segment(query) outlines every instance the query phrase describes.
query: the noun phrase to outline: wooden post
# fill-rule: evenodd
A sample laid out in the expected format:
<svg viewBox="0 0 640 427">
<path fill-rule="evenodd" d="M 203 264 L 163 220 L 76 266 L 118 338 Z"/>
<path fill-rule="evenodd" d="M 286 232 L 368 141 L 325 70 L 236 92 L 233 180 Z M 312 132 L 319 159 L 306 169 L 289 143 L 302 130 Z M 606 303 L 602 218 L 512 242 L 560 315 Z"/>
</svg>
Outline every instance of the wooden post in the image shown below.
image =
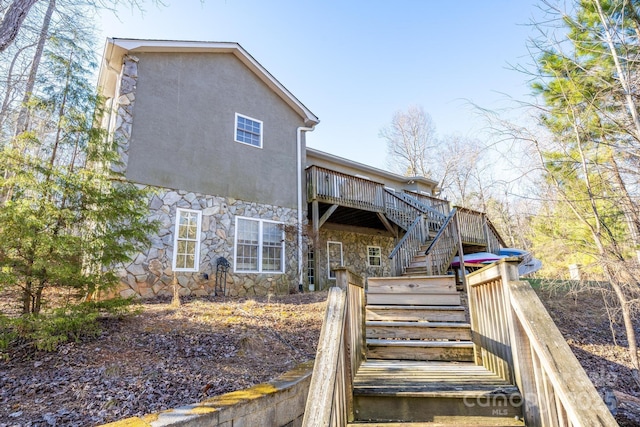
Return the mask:
<svg viewBox="0 0 640 427">
<path fill-rule="evenodd" d="M 319 205 L 317 200 L 312 200 L 312 227 L 313 237 L 314 257 L 313 261 L 314 265 L 314 290 L 320 290 L 321 286 L 320 277 L 320 256 L 321 258 L 319 231 Z"/>
<path fill-rule="evenodd" d="M 465 267 L 463 246 L 459 223 L 459 217 L 457 213 L 454 216 L 455 232 L 453 233 L 456 237 L 458 242 L 458 252 L 460 268 L 460 276 L 463 287 L 468 296 L 469 294 L 467 284 Z"/>
</svg>

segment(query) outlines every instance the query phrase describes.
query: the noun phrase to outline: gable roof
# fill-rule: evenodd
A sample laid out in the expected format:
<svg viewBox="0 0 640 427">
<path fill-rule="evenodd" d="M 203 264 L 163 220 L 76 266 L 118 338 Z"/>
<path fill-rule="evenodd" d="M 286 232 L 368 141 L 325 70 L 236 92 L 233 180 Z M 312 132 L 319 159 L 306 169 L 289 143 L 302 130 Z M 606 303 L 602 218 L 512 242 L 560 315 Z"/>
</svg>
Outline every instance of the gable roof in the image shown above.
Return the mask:
<svg viewBox="0 0 640 427">
<path fill-rule="evenodd" d="M 233 54 L 286 103 L 304 119 L 305 125 L 312 127 L 319 123 L 319 119 L 239 44 L 234 42 L 177 41 L 133 39 L 107 38 L 97 84 L 105 94 L 114 93 L 123 58 L 126 53 L 161 52 L 165 53 L 178 52 L 226 53 Z"/>
</svg>

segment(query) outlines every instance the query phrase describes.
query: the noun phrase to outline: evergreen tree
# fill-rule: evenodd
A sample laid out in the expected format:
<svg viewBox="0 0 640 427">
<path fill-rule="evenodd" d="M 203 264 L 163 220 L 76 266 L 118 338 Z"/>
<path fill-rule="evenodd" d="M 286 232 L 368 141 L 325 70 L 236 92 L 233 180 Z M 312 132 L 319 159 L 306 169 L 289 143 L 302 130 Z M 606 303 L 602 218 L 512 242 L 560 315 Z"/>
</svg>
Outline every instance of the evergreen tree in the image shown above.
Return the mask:
<svg viewBox="0 0 640 427">
<path fill-rule="evenodd" d="M 566 30 L 564 43 L 539 44 L 538 79 L 534 86 L 546 108 L 539 121 L 551 134 L 553 140 L 545 142 L 536 139 L 536 148 L 546 181 L 554 190 L 555 201 L 546 205 L 552 219 L 536 221 L 537 236 L 555 235 L 564 242 L 573 254 L 573 258 L 592 259 L 595 273 L 607 280 L 619 302 L 623 317 L 636 381 L 640 383 L 638 355 L 631 313 L 632 303 L 638 296 L 638 277 L 636 253 L 638 246 L 638 196 L 636 188 L 640 175 L 637 168 L 640 131 L 639 110 L 631 93 L 633 84 L 638 78 L 637 54 L 640 47 L 638 36 L 637 1 L 613 0 L 581 0 L 575 2 L 572 12 L 553 11 L 561 16 Z M 548 227 L 555 222 L 556 227 Z"/>
<path fill-rule="evenodd" d="M 68 37 L 59 37 L 51 40 L 46 56 L 48 75 L 39 93 L 30 104 L 32 118 L 37 119 L 31 131 L 19 134 L 16 144 L 5 145 L 0 158 L 0 169 L 10 172 L 0 181 L 2 190 L 11 189 L 11 196 L 0 208 L 0 287 L 19 287 L 23 314 L 40 313 L 46 289 L 54 287 L 68 289 L 80 297 L 115 284 L 117 279 L 112 271 L 116 265 L 127 260 L 131 253 L 145 241 L 148 234 L 155 230 L 155 224 L 147 220 L 147 192 L 127 182 L 110 167 L 117 160 L 115 148 L 105 137 L 104 132 L 93 126 L 94 118 L 99 121 L 100 111 L 94 107 L 100 104 L 87 77 L 95 65 L 79 33 L 73 33 Z"/>
</svg>

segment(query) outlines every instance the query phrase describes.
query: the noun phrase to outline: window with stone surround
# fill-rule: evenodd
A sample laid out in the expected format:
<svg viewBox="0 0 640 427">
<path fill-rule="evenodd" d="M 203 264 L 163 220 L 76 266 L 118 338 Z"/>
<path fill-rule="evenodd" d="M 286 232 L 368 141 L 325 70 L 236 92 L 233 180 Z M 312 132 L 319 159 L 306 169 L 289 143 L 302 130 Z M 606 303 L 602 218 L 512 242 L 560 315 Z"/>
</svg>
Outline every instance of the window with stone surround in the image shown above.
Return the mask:
<svg viewBox="0 0 640 427">
<path fill-rule="evenodd" d="M 284 228 L 282 223 L 266 220 L 240 217 L 236 217 L 235 250 L 235 272 L 242 272 L 265 273 L 284 273 Z"/>
<path fill-rule="evenodd" d="M 263 122 L 237 113 L 235 115 L 235 141 L 257 147 L 262 149 L 262 132 Z"/>
<path fill-rule="evenodd" d="M 172 266 L 174 271 L 199 271 L 199 265 L 200 240 L 201 222 L 201 211 L 178 208 L 176 212 L 176 223 L 174 237 L 174 241 L 173 262 Z"/>
<path fill-rule="evenodd" d="M 367 252 L 368 266 L 371 267 L 381 267 L 381 248 L 377 246 L 367 246 Z"/>
</svg>

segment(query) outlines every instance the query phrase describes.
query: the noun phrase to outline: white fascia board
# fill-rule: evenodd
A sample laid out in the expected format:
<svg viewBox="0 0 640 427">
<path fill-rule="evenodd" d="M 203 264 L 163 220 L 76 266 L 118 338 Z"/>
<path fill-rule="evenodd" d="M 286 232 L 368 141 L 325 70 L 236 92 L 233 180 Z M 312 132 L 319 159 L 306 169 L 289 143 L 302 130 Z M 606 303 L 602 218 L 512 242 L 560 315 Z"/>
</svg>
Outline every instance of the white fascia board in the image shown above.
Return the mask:
<svg viewBox="0 0 640 427">
<path fill-rule="evenodd" d="M 254 58 L 239 44 L 234 42 L 177 41 L 109 38 L 105 48 L 105 59 L 114 69 L 117 65 L 114 60 L 119 56 L 119 61 L 121 65 L 121 57 L 127 52 L 135 53 L 140 52 L 196 52 L 219 53 L 232 53 L 304 119 L 306 126 L 313 127 L 319 123 L 319 119 Z"/>
</svg>

